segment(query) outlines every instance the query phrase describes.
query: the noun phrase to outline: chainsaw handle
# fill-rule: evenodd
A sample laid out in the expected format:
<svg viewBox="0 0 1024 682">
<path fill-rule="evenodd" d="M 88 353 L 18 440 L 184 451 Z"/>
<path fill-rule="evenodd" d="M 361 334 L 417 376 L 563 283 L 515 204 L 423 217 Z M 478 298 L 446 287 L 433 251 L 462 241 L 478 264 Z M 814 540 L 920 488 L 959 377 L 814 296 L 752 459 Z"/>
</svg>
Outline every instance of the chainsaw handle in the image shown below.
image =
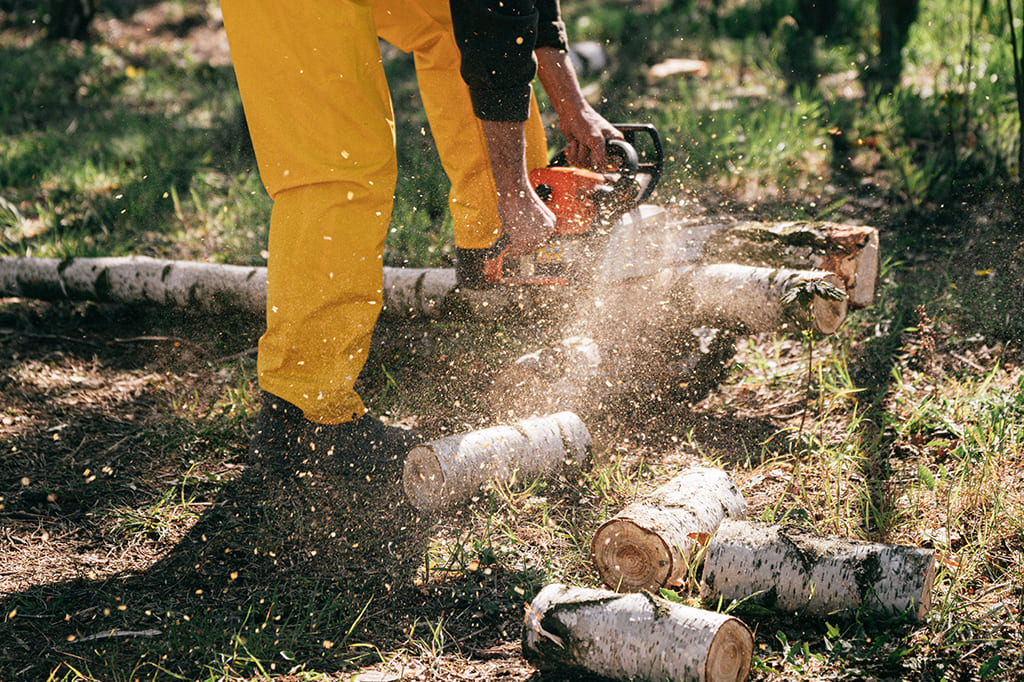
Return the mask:
<svg viewBox="0 0 1024 682">
<path fill-rule="evenodd" d="M 649 178 L 645 184 L 642 194 L 637 198 L 637 203 L 644 202 L 653 192 L 662 174 L 664 159 L 664 151 L 661 138 L 656 127 L 648 123 L 619 123 L 613 125 L 624 135 L 624 140 L 612 139 L 606 140 L 606 150 L 609 156 L 620 159 L 627 158 L 627 166 L 624 170 L 625 174 L 636 176 L 641 175 Z M 549 165 L 557 167 L 569 166 L 564 148 L 554 156 Z M 646 150 L 642 161 L 637 150 L 637 138 L 641 136 L 648 138 L 651 144 L 643 146 Z"/>
<path fill-rule="evenodd" d="M 663 171 L 664 157 L 664 150 L 658 129 L 652 124 L 646 123 L 620 123 L 614 125 L 623 134 L 626 141 L 635 151 L 637 147 L 637 137 L 642 135 L 649 139 L 653 158 L 648 159 L 649 154 L 645 154 L 644 160 L 639 163 L 638 174 L 649 176 L 643 192 L 637 199 L 638 204 L 644 201 L 653 193 Z"/>
<path fill-rule="evenodd" d="M 632 144 L 625 140 L 612 138 L 605 141 L 606 154 L 610 159 L 618 162 L 617 166 L 607 170 L 612 170 L 630 175 L 635 175 L 639 168 L 639 156 Z M 550 167 L 569 167 L 566 152 L 563 148 L 552 159 L 549 164 Z"/>
<path fill-rule="evenodd" d="M 606 153 L 609 159 L 618 162 L 614 169 L 618 172 L 633 178 L 639 170 L 639 157 L 635 148 L 627 141 L 613 138 L 606 140 Z"/>
</svg>

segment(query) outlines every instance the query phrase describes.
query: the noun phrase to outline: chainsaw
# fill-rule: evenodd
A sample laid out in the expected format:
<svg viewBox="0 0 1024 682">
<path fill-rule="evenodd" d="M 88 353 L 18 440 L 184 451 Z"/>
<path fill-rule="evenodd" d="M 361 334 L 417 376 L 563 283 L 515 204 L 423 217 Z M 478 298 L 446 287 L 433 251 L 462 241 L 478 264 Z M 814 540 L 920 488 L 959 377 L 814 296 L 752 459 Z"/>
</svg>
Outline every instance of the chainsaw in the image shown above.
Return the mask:
<svg viewBox="0 0 1024 682">
<path fill-rule="evenodd" d="M 592 281 L 596 264 L 602 261 L 613 231 L 625 215 L 637 208 L 654 190 L 663 169 L 663 148 L 657 129 L 651 124 L 616 124 L 624 139 L 608 139 L 606 149 L 610 162 L 609 169 L 599 172 L 569 166 L 564 151 L 557 153 L 549 166 L 531 171 L 530 180 L 538 195 L 556 215 L 556 231 L 537 251 L 514 258 L 506 256 L 510 240 L 504 235 L 488 250 L 483 263 L 484 278 L 489 285 L 586 285 Z"/>
</svg>

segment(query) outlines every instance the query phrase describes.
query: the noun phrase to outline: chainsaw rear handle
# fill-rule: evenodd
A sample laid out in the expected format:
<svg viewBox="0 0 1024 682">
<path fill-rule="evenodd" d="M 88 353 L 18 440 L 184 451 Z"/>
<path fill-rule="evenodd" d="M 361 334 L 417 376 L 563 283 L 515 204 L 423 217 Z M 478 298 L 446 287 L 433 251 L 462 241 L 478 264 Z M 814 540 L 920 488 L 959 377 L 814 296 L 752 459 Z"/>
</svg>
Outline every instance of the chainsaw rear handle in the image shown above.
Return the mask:
<svg viewBox="0 0 1024 682">
<path fill-rule="evenodd" d="M 654 191 L 663 169 L 664 159 L 664 152 L 660 135 L 653 124 L 643 123 L 621 123 L 613 125 L 623 134 L 624 140 L 610 139 L 606 141 L 606 151 L 609 156 L 618 162 L 618 170 L 634 177 L 643 175 L 650 179 L 645 183 L 643 191 L 636 201 L 640 203 L 647 199 Z M 650 144 L 650 154 L 645 153 L 642 161 L 637 150 L 637 137 L 646 137 Z M 552 159 L 550 166 L 569 166 L 565 150 L 561 150 Z"/>
<path fill-rule="evenodd" d="M 635 151 L 638 147 L 637 142 L 638 136 L 646 137 L 649 141 L 652 149 L 653 157 L 648 159 L 646 153 L 644 159 L 638 162 L 637 175 L 647 175 L 649 179 L 637 200 L 638 204 L 646 200 L 653 192 L 660 178 L 664 163 L 664 151 L 661 139 L 657 129 L 653 124 L 645 123 L 620 123 L 614 125 L 622 133 L 626 141 Z"/>
</svg>

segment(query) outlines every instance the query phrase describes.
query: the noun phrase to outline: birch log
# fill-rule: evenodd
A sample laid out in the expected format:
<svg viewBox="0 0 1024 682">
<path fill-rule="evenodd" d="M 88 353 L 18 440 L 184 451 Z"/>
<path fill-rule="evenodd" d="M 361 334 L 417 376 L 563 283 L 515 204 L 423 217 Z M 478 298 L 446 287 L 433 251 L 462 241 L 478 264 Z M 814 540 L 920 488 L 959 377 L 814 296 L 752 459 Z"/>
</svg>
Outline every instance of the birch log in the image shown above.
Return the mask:
<svg viewBox="0 0 1024 682">
<path fill-rule="evenodd" d="M 834 273 L 839 277 L 848 296 L 850 307 L 861 308 L 870 305 L 874 300 L 879 274 L 879 237 L 877 229 L 869 226 L 853 226 L 821 221 L 770 222 L 743 222 L 721 225 L 709 231 L 709 237 L 704 250 L 704 258 L 711 261 L 795 268 L 812 267 Z"/>
<path fill-rule="evenodd" d="M 529 477 L 568 465 L 585 466 L 591 455 L 592 441 L 588 430 L 578 416 L 569 412 L 561 412 L 552 415 L 521 421 L 513 425 L 496 426 L 478 431 L 455 435 L 421 444 L 410 450 L 404 462 L 403 488 L 411 504 L 422 512 L 434 512 L 454 503 L 468 499 L 490 482 L 510 482 L 516 477 Z"/>
<path fill-rule="evenodd" d="M 719 469 L 695 466 L 681 473 L 642 500 L 629 505 L 597 529 L 591 543 L 591 556 L 602 582 L 611 589 L 622 592 L 648 590 L 657 593 L 665 585 L 678 586 L 684 584 L 690 569 L 700 558 L 701 538 L 713 535 L 725 517 L 742 518 L 746 512 L 746 504 L 739 490 L 726 473 Z"/>
<path fill-rule="evenodd" d="M 523 657 L 540 669 L 563 669 L 620 680 L 635 680 L 691 682 L 735 682 L 747 679 L 752 661 L 753 637 L 748 627 L 736 618 L 667 601 L 647 593 L 620 595 L 613 592 L 554 584 L 544 588 L 527 608 L 522 640 Z"/>
<path fill-rule="evenodd" d="M 191 309 L 212 313 L 246 311 L 262 314 L 266 305 L 266 268 L 185 261 L 166 260 L 137 256 L 126 257 L 57 259 L 53 258 L 0 257 L 0 296 L 12 296 L 45 300 L 82 300 L 131 304 L 148 304 Z M 411 269 L 384 267 L 382 297 L 384 313 L 397 316 L 423 315 L 438 316 L 445 299 L 455 287 L 455 271 L 451 269 Z"/>
<path fill-rule="evenodd" d="M 837 275 L 823 271 L 782 269 L 724 263 L 698 266 L 683 266 L 660 274 L 659 287 L 673 292 L 673 305 L 684 308 L 695 319 L 719 319 L 731 324 L 740 324 L 747 333 L 778 330 L 790 322 L 828 335 L 836 332 L 844 320 L 847 312 L 847 300 L 832 300 L 815 296 L 807 308 L 795 303 L 785 304 L 786 295 L 792 288 L 818 280 L 826 282 L 842 291 L 843 283 Z"/>
<path fill-rule="evenodd" d="M 864 307 L 873 303 L 879 274 L 879 237 L 877 229 L 869 226 L 851 226 L 823 221 L 759 222 L 748 221 L 700 223 L 675 217 L 660 207 L 642 206 L 624 217 L 611 238 L 601 270 L 613 279 L 651 275 L 656 270 L 671 266 L 724 263 L 771 268 L 816 269 L 833 273 L 839 277 L 853 307 Z"/>
<path fill-rule="evenodd" d="M 862 611 L 889 616 L 906 613 L 920 622 L 929 611 L 935 570 L 934 551 L 900 545 L 878 544 L 822 536 L 804 528 L 725 520 L 707 548 L 700 595 L 706 600 L 743 601 L 774 610 L 811 616 L 850 615 Z"/>
<path fill-rule="evenodd" d="M 266 268 L 165 260 L 136 256 L 119 258 L 72 258 L 64 260 L 50 258 L 0 257 L 0 296 L 15 296 L 48 300 L 85 300 L 134 304 L 148 304 L 195 309 L 207 312 L 246 310 L 263 313 L 266 299 Z"/>
</svg>

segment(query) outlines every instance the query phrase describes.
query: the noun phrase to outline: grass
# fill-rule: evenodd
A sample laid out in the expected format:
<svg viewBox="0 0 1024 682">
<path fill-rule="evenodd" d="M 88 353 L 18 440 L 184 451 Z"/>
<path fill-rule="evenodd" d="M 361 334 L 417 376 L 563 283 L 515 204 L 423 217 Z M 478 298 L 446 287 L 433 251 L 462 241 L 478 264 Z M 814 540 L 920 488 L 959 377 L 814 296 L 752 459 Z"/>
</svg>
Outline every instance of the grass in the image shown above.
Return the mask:
<svg viewBox="0 0 1024 682">
<path fill-rule="evenodd" d="M 878 300 L 828 339 L 773 335 L 742 338 L 723 385 L 697 404 L 590 416 L 598 444 L 592 470 L 494 487 L 465 509 L 428 524 L 404 517 L 368 482 L 363 488 L 318 471 L 303 477 L 262 477 L 242 461 L 256 404 L 251 320 L 203 320 L 186 313 L 16 301 L 0 302 L 0 515 L 4 517 L 0 676 L 60 680 L 329 680 L 366 667 L 439 680 L 473 675 L 527 679 L 534 672 L 517 656 L 523 604 L 550 581 L 595 585 L 588 542 L 597 525 L 689 463 L 726 467 L 742 487 L 753 517 L 853 538 L 934 548 L 940 563 L 926 622 L 879 621 L 868 614 L 818 622 L 732 608 L 756 626 L 755 679 L 1013 679 L 1024 671 L 1024 480 L 1024 329 L 1020 316 L 1024 265 L 1016 153 L 1019 135 L 1005 22 L 999 3 L 925 3 L 905 49 L 904 85 L 884 97 L 864 74 L 874 65 L 873 12 L 861 3 L 840 2 L 842 31 L 813 40 L 817 82 L 786 80 L 786 2 L 724 2 L 712 14 L 685 0 L 652 15 L 593 0 L 564 7 L 573 37 L 607 42 L 612 67 L 583 79 L 610 118 L 657 123 L 670 157 L 656 200 L 663 205 L 771 219 L 825 218 L 880 226 L 885 260 Z M 144 254 L 262 265 L 270 207 L 248 150 L 231 68 L 209 65 L 167 39 L 127 45 L 46 42 L 15 3 L 0 9 L 0 254 L 46 256 Z M 360 386 L 375 413 L 440 436 L 486 425 L 488 372 L 536 342 L 536 332 L 501 323 L 416 320 L 392 327 L 377 341 Z M 449 266 L 452 253 L 446 185 L 418 102 L 410 58 L 386 52 L 398 116 L 399 184 L 386 258 L 389 265 Z M 712 66 L 708 80 L 645 83 L 638 69 L 672 55 L 707 58 Z M 174 25 L 205 25 L 217 18 L 209 3 L 171 3 Z M 671 598 L 697 604 L 696 577 Z M 131 21 L 133 6 L 110 4 L 107 16 Z"/>
</svg>

